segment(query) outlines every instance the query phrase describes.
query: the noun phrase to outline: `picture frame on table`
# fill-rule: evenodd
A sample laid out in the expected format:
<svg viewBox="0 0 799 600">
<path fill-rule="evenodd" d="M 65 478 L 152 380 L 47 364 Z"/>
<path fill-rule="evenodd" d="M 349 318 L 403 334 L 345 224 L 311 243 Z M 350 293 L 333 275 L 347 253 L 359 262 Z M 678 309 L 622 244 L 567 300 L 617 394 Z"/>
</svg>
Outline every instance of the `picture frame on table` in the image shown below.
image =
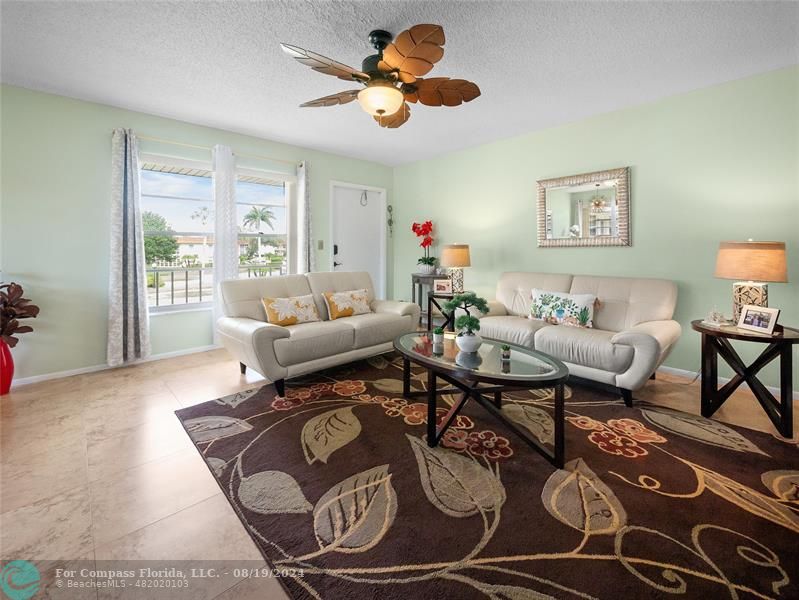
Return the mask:
<svg viewBox="0 0 799 600">
<path fill-rule="evenodd" d="M 772 335 L 778 320 L 780 309 L 751 305 L 746 305 L 742 308 L 737 327 L 769 335 Z"/>
<path fill-rule="evenodd" d="M 434 292 L 440 294 L 452 294 L 452 280 L 448 278 L 449 279 L 440 279 L 434 281 Z"/>
</svg>

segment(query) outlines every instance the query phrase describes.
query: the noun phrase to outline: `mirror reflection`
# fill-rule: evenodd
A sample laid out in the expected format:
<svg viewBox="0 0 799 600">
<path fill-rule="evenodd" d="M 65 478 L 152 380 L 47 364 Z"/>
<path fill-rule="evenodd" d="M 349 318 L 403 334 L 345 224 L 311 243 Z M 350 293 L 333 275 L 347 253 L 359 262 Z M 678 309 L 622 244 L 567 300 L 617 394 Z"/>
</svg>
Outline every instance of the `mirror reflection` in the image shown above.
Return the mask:
<svg viewBox="0 0 799 600">
<path fill-rule="evenodd" d="M 614 237 L 619 237 L 618 206 L 615 180 L 577 185 L 546 188 L 546 239 L 568 239 Z"/>
</svg>

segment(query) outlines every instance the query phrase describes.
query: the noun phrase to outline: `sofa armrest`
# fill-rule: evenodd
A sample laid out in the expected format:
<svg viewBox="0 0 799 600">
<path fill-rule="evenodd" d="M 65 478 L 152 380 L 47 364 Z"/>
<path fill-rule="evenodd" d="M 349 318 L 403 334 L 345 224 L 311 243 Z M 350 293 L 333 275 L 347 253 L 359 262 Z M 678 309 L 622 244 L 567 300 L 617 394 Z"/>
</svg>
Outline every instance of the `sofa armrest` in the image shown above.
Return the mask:
<svg viewBox="0 0 799 600">
<path fill-rule="evenodd" d="M 394 314 L 400 316 L 410 316 L 415 323 L 419 318 L 420 308 L 416 303 L 391 300 L 376 300 L 371 301 L 371 309 L 376 313 L 381 313 Z"/>
<path fill-rule="evenodd" d="M 274 344 L 276 340 L 290 337 L 290 331 L 286 328 L 253 319 L 241 317 L 223 317 L 217 320 L 216 326 L 220 341 L 238 361 L 260 373 L 272 381 L 276 381 L 285 377 L 287 372 L 286 368 L 278 363 L 274 350 Z"/>
<path fill-rule="evenodd" d="M 656 321 L 649 321 L 640 323 L 629 329 L 619 332 L 612 337 L 611 342 L 616 343 L 633 346 L 650 343 L 647 338 L 653 338 L 657 343 L 661 354 L 665 353 L 674 345 L 681 335 L 682 327 L 676 320 L 658 320 Z"/>
<path fill-rule="evenodd" d="M 488 303 L 489 312 L 484 314 L 477 310 L 473 309 L 470 310 L 472 316 L 479 318 L 498 316 L 505 316 L 508 314 L 506 308 L 501 302 L 494 300 L 489 300 Z M 458 308 L 460 309 L 456 309 L 455 318 L 465 314 L 465 310 Z"/>
<path fill-rule="evenodd" d="M 611 343 L 624 345 L 633 347 L 635 352 L 633 361 L 628 371 L 617 378 L 618 386 L 626 389 L 635 390 L 641 387 L 667 356 L 671 349 L 680 337 L 682 329 L 679 323 L 673 320 L 658 320 L 644 322 L 626 330 L 616 333 L 611 339 Z"/>
</svg>

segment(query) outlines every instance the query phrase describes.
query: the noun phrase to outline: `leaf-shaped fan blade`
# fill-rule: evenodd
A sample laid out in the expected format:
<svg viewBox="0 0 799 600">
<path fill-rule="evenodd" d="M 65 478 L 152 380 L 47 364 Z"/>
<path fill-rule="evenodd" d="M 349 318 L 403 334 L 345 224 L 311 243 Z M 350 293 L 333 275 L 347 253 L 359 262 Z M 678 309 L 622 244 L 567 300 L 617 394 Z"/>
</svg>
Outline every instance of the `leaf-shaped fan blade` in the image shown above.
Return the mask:
<svg viewBox="0 0 799 600">
<path fill-rule="evenodd" d="M 381 127 L 388 128 L 397 128 L 404 124 L 410 118 L 410 109 L 406 103 L 403 103 L 402 107 L 395 113 L 391 115 L 381 117 L 375 116 L 373 117 Z"/>
<path fill-rule="evenodd" d="M 370 78 L 366 74 L 353 68 L 316 53 L 288 44 L 280 44 L 283 51 L 294 59 L 318 72 L 334 76 L 347 81 L 356 80 L 367 80 Z"/>
<path fill-rule="evenodd" d="M 430 106 L 456 106 L 474 99 L 481 94 L 479 87 L 472 82 L 461 79 L 452 79 L 445 77 L 434 78 L 417 80 L 415 95 L 420 103 Z"/>
<path fill-rule="evenodd" d="M 383 51 L 383 58 L 377 67 L 382 71 L 397 71 L 400 80 L 406 83 L 413 83 L 419 77 L 428 73 L 436 63 L 443 57 L 445 38 L 443 29 L 440 25 L 421 24 L 414 26 L 398 35 L 394 42 L 388 45 Z"/>
<path fill-rule="evenodd" d="M 356 99 L 360 90 L 348 90 L 312 100 L 301 104 L 300 107 L 325 107 L 349 103 Z"/>
</svg>

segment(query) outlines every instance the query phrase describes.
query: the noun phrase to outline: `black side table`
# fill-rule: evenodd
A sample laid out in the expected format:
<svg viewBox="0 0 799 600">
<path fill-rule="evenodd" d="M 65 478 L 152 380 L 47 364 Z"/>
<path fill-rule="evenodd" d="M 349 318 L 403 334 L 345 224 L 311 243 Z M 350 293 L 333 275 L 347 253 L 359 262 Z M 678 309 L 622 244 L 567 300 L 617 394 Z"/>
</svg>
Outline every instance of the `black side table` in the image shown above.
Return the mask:
<svg viewBox="0 0 799 600">
<path fill-rule="evenodd" d="M 799 330 L 778 326 L 771 336 L 741 329 L 734 326 L 714 327 L 703 325 L 701 320 L 694 320 L 691 324 L 693 329 L 702 334 L 701 399 L 701 412 L 704 417 L 711 417 L 741 384 L 746 382 L 771 421 L 782 436 L 789 438 L 793 436 L 792 359 L 792 345 L 799 343 Z M 759 371 L 778 356 L 780 360 L 780 399 L 779 402 L 756 376 Z M 747 366 L 732 346 L 728 340 L 736 340 L 769 344 L 756 360 Z M 722 387 L 718 388 L 718 355 L 735 371 L 736 375 Z"/>
<path fill-rule="evenodd" d="M 412 273 L 412 301 L 419 304 L 420 310 L 420 323 L 428 316 L 424 302 L 424 286 L 430 287 L 432 292 L 433 283 L 437 280 L 450 279 L 449 275 L 424 274 L 418 273 Z"/>
<path fill-rule="evenodd" d="M 430 331 L 433 327 L 433 305 L 441 312 L 441 315 L 446 319 L 441 326 L 449 331 L 454 332 L 455 328 L 455 311 L 451 311 L 450 313 L 445 312 L 438 300 L 449 300 L 454 297 L 454 293 L 438 293 L 431 290 L 428 294 L 427 312 L 428 318 L 428 328 Z"/>
</svg>

